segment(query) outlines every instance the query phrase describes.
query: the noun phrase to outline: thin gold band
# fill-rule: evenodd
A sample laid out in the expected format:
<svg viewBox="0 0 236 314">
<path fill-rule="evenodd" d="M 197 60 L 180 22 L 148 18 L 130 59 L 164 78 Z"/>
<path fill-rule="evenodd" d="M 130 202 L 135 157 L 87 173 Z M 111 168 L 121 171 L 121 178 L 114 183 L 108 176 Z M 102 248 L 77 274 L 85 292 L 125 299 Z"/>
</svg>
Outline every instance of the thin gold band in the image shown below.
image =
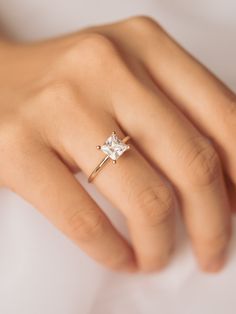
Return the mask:
<svg viewBox="0 0 236 314">
<path fill-rule="evenodd" d="M 108 156 L 104 157 L 98 165 L 92 172 L 88 178 L 88 181 L 89 183 L 92 182 L 95 177 L 102 169 L 107 163 L 110 159 L 111 158 L 107 155 Z M 126 136 L 122 141 L 124 143 L 128 143 L 126 142 L 130 140 L 130 136 Z"/>
</svg>

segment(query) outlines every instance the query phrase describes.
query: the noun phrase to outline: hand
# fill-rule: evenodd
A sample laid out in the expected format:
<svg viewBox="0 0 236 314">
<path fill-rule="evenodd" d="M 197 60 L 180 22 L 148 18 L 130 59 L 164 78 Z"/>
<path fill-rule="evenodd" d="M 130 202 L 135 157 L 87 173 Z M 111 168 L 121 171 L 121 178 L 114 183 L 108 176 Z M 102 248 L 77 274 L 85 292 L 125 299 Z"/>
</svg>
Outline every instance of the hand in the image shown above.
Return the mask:
<svg viewBox="0 0 236 314">
<path fill-rule="evenodd" d="M 0 141 L 1 183 L 22 196 L 36 207 L 93 258 L 112 269 L 128 271 L 153 271 L 161 269 L 168 261 L 174 245 L 174 220 L 175 196 L 179 201 L 185 223 L 201 268 L 207 271 L 217 271 L 223 266 L 230 235 L 230 211 L 229 196 L 235 193 L 234 186 L 236 179 L 236 149 L 233 144 L 236 133 L 236 110 L 235 95 L 187 53 L 154 21 L 145 17 L 136 17 L 114 24 L 91 28 L 69 36 L 34 44 L 3 43 L 0 47 Z M 100 190 L 126 217 L 132 240 L 132 246 L 117 232 L 103 212 L 72 175 L 81 170 L 88 176 L 105 154 L 96 150 L 96 145 L 103 143 L 114 129 L 121 138 L 128 134 L 132 139 L 130 151 L 124 154 L 115 165 L 110 164 L 99 173 L 94 182 Z M 226 182 L 231 187 L 227 196 Z M 168 179 L 175 190 L 169 189 Z"/>
</svg>

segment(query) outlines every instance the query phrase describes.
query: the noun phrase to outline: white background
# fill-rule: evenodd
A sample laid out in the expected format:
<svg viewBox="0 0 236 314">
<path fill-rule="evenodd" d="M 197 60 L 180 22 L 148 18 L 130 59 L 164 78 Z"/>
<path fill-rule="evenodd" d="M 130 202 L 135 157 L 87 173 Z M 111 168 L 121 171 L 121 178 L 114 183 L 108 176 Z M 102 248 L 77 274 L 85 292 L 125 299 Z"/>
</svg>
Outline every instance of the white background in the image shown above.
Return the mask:
<svg viewBox="0 0 236 314">
<path fill-rule="evenodd" d="M 15 195 L 5 190 L 0 190 L 0 314 L 107 314 L 200 314 L 232 314 L 236 312 L 236 261 L 235 234 L 231 247 L 230 260 L 224 271 L 218 275 L 205 275 L 198 270 L 187 241 L 180 226 L 178 234 L 178 247 L 176 255 L 169 267 L 162 274 L 130 276 L 114 274 L 104 269 L 89 258 L 52 226 L 33 208 Z M 0 24 L 21 40 L 32 40 L 48 37 L 76 30 L 87 25 L 107 22 L 137 14 L 148 14 L 154 17 L 189 50 L 235 90 L 236 84 L 236 69 L 235 65 L 236 47 L 236 2 L 232 0 L 219 1 L 213 0 L 164 0 L 122 0 L 118 1 L 106 0 L 94 1 L 64 0 L 0 0 Z M 119 228 L 124 229 L 121 216 L 90 185 L 89 190 Z M 86 185 L 84 178 L 80 176 L 80 180 Z"/>
</svg>

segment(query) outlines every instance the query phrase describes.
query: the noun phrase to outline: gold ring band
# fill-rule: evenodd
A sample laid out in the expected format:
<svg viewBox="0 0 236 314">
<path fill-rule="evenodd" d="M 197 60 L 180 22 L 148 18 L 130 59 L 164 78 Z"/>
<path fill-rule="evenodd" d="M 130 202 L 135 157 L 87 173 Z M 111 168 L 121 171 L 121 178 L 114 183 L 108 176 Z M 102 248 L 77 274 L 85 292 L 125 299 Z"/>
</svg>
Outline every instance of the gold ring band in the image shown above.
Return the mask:
<svg viewBox="0 0 236 314">
<path fill-rule="evenodd" d="M 102 146 L 98 145 L 97 148 L 98 149 L 104 152 L 106 155 L 96 167 L 92 172 L 88 178 L 88 183 L 92 182 L 95 177 L 103 168 L 108 162 L 110 160 L 112 160 L 113 164 L 115 164 L 117 160 L 123 153 L 129 149 L 130 149 L 130 146 L 126 144 L 130 139 L 130 136 L 125 136 L 122 140 L 118 138 L 115 131 L 113 131 L 112 134 L 105 142 Z"/>
</svg>

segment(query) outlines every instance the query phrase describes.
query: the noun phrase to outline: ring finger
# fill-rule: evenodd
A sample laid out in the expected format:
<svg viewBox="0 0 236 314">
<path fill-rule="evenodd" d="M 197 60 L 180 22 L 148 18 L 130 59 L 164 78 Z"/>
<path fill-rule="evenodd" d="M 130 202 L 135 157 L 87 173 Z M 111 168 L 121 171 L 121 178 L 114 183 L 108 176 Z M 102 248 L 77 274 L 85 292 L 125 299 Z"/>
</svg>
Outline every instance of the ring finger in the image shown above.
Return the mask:
<svg viewBox="0 0 236 314">
<path fill-rule="evenodd" d="M 160 175 L 154 171 L 150 165 L 144 158 L 135 148 L 131 143 L 131 149 L 120 158 L 115 165 L 111 164 L 108 165 L 95 177 L 94 182 L 105 196 L 119 209 L 120 209 L 126 218 L 140 269 L 144 271 L 153 271 L 162 268 L 167 262 L 173 247 L 174 232 L 173 219 L 173 198 L 171 193 L 164 183 Z M 96 151 L 96 146 L 103 143 L 114 129 L 120 138 L 125 136 L 113 118 L 106 113 L 94 112 L 94 108 L 86 107 L 87 113 L 81 116 L 81 112 L 75 112 L 73 116 L 69 114 L 63 116 L 63 132 L 57 135 L 63 145 L 63 150 L 73 157 L 75 161 L 79 166 L 88 176 L 91 172 L 104 156 L 102 152 Z"/>
</svg>

